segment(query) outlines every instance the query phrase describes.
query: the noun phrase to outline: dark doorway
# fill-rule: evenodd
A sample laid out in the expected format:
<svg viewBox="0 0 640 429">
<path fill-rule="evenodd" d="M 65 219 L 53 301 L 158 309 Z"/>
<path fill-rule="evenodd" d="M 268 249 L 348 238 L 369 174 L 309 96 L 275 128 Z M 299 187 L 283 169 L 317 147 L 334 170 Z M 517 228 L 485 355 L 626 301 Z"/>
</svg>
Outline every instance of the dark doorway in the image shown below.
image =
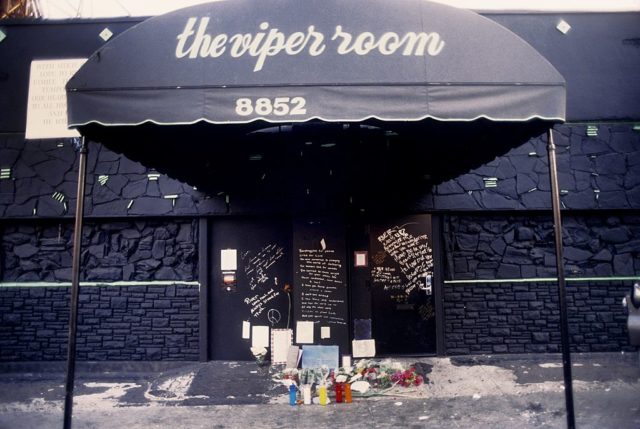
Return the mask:
<svg viewBox="0 0 640 429">
<path fill-rule="evenodd" d="M 370 300 L 364 307 L 369 307 L 371 322 L 372 336 L 376 341 L 377 354 L 382 355 L 415 354 L 436 354 L 436 324 L 433 274 L 434 270 L 433 255 L 432 224 L 430 215 L 413 215 L 400 217 L 369 219 L 361 230 L 368 234 L 368 240 L 360 240 L 360 245 L 368 247 L 368 269 L 366 273 L 366 289 L 354 284 L 354 305 Z M 363 271 L 354 269 L 353 280 L 363 282 Z M 354 310 L 354 319 L 363 316 L 358 314 L 363 312 L 361 307 L 359 312 Z"/>
<path fill-rule="evenodd" d="M 251 340 L 243 338 L 242 332 L 243 322 L 248 322 L 253 326 L 268 326 L 272 329 L 285 329 L 294 325 L 291 318 L 290 296 L 283 288 L 292 282 L 291 224 L 290 219 L 275 219 L 263 218 L 258 220 L 234 219 L 215 220 L 211 227 L 211 281 L 209 331 L 210 358 L 214 360 L 249 360 L 254 359 L 250 351 Z M 235 284 L 224 282 L 221 264 L 221 254 L 222 250 L 236 250 L 237 267 Z"/>
</svg>

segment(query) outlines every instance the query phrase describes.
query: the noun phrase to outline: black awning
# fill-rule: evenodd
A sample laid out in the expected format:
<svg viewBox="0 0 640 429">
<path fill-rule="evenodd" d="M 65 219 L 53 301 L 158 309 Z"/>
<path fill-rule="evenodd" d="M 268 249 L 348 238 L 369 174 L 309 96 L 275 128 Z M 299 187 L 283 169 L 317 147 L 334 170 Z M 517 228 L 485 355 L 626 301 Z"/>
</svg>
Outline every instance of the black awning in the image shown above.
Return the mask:
<svg viewBox="0 0 640 429">
<path fill-rule="evenodd" d="M 400 122 L 433 119 L 441 121 L 472 121 L 482 118 L 492 121 L 563 121 L 565 117 L 565 81 L 551 64 L 522 39 L 498 24 L 473 12 L 422 0 L 400 0 L 391 2 L 382 0 L 230 0 L 195 6 L 144 21 L 112 40 L 97 51 L 67 84 L 69 126 L 82 129 L 86 125 L 127 127 L 141 124 L 178 125 L 205 122 L 216 124 L 275 123 L 307 122 L 314 119 L 330 122 L 354 122 L 373 120 Z"/>
</svg>

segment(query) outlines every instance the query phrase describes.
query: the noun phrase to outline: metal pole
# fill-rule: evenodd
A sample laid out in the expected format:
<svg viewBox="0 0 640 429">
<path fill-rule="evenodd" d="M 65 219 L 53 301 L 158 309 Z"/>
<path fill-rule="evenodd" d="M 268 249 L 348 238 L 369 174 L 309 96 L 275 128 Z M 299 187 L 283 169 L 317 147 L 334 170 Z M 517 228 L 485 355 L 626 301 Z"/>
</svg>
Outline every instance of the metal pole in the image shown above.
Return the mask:
<svg viewBox="0 0 640 429">
<path fill-rule="evenodd" d="M 79 154 L 77 196 L 75 218 L 73 250 L 72 265 L 72 279 L 70 303 L 69 331 L 68 342 L 65 406 L 64 411 L 64 429 L 71 429 L 72 423 L 72 418 L 73 396 L 75 376 L 76 342 L 80 268 L 80 258 L 82 239 L 82 234 L 84 207 L 84 200 L 86 169 L 87 148 L 85 138 L 82 136 Z"/>
<path fill-rule="evenodd" d="M 573 398 L 570 345 L 566 297 L 565 279 L 563 255 L 562 230 L 559 192 L 557 168 L 556 155 L 556 147 L 553 140 L 553 132 L 551 128 L 548 131 L 548 153 L 552 200 L 557 271 L 560 314 L 560 323 L 565 395 L 567 418 L 567 427 L 570 429 L 575 429 L 575 420 Z"/>
</svg>

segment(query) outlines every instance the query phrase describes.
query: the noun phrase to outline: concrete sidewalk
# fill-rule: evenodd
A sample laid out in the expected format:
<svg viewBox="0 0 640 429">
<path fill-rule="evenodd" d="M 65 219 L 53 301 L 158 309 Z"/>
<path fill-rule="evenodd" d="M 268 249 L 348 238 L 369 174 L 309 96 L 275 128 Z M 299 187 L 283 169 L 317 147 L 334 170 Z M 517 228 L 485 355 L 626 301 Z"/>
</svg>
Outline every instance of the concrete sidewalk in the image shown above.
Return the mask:
<svg viewBox="0 0 640 429">
<path fill-rule="evenodd" d="M 443 358 L 395 359 L 407 364 L 422 362 L 432 366 L 427 384 L 418 388 L 394 389 L 394 396 L 356 398 L 354 403 L 290 407 L 286 387 L 272 381 L 273 373 L 267 368 L 259 368 L 252 362 L 168 363 L 124 362 L 79 363 L 74 401 L 74 428 L 111 428 L 118 425 L 133 428 L 266 428 L 349 427 L 364 428 L 431 427 L 498 428 L 516 427 L 520 429 L 566 427 L 561 359 L 559 355 L 500 355 Z M 637 353 L 573 354 L 574 394 L 577 426 L 581 428 L 640 428 L 640 365 Z M 0 364 L 0 428 L 40 428 L 61 427 L 64 392 L 64 362 L 48 363 L 16 363 Z"/>
</svg>

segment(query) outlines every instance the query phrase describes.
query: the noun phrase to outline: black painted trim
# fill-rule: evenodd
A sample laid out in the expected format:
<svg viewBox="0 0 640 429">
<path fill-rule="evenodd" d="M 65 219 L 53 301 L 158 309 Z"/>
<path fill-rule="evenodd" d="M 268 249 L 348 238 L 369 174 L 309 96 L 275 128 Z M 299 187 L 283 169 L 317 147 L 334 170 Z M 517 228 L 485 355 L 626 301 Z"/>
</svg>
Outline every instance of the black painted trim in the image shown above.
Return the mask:
<svg viewBox="0 0 640 429">
<path fill-rule="evenodd" d="M 434 268 L 433 290 L 434 296 L 436 320 L 436 352 L 438 356 L 445 356 L 445 338 L 444 297 L 443 289 L 444 285 L 444 264 L 443 266 L 444 243 L 442 235 L 442 215 L 432 215 L 432 238 L 433 246 Z"/>
<path fill-rule="evenodd" d="M 200 284 L 199 289 L 199 361 L 208 361 L 209 359 L 209 272 L 209 242 L 208 229 L 209 223 L 207 218 L 200 218 L 198 225 L 198 260 L 199 280 Z"/>
</svg>

